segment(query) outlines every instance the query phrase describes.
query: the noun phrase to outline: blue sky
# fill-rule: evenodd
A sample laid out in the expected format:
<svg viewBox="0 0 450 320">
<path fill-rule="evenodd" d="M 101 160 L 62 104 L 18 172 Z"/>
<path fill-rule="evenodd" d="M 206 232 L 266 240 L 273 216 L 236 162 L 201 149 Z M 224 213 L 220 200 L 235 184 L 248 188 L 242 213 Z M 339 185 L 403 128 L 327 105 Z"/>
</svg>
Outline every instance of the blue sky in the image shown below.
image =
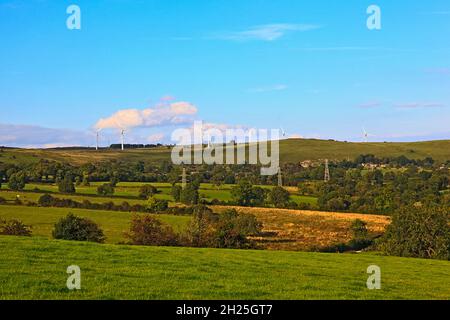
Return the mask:
<svg viewBox="0 0 450 320">
<path fill-rule="evenodd" d="M 241 125 L 262 128 L 284 128 L 289 136 L 361 141 L 363 126 L 371 135 L 370 139 L 376 141 L 405 141 L 450 138 L 450 4 L 447 0 L 423 1 L 373 1 L 229 0 L 146 1 L 116 0 L 81 1 L 8 0 L 0 2 L 0 145 L 39 146 L 93 144 L 93 129 L 102 119 L 111 124 L 132 109 L 141 120 L 123 123 L 129 130 L 129 142 L 167 141 L 174 126 L 187 125 L 194 119 L 225 126 Z M 379 5 L 382 13 L 382 30 L 368 30 L 366 8 L 372 4 Z M 72 3 L 81 8 L 81 30 L 69 30 L 66 26 L 66 9 Z M 104 143 L 118 141 L 117 129 L 113 125 L 104 127 Z"/>
</svg>

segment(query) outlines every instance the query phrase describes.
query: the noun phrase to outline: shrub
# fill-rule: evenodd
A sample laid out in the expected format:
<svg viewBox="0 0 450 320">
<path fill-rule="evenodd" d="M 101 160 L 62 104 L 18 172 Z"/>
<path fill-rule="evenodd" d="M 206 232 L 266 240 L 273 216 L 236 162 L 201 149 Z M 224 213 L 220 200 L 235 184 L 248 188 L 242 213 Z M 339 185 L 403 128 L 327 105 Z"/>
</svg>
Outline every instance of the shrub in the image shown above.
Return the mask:
<svg viewBox="0 0 450 320">
<path fill-rule="evenodd" d="M 88 175 L 84 175 L 82 181 L 82 185 L 85 186 L 90 186 L 89 177 Z"/>
<path fill-rule="evenodd" d="M 367 223 L 359 219 L 357 219 L 353 221 L 350 228 L 352 232 L 354 241 L 355 240 L 367 240 L 368 238 L 368 234 Z"/>
<path fill-rule="evenodd" d="M 151 185 L 143 185 L 145 186 L 141 186 L 139 190 L 139 198 L 143 199 L 147 199 L 157 193 L 157 188 Z"/>
<path fill-rule="evenodd" d="M 112 187 L 116 187 L 116 185 L 120 182 L 118 178 L 119 177 L 114 176 L 112 178 L 111 176 L 110 183 L 109 183 Z"/>
<path fill-rule="evenodd" d="M 200 205 L 193 207 L 193 217 L 189 225 L 185 235 L 185 241 L 187 241 L 186 245 L 197 247 L 207 247 L 214 246 L 214 231 L 213 225 L 218 219 L 218 215 L 214 213 L 211 209 L 203 205 Z"/>
<path fill-rule="evenodd" d="M 70 212 L 66 217 L 62 218 L 56 223 L 52 234 L 55 239 L 71 240 L 80 241 L 86 241 L 102 243 L 105 239 L 103 232 L 97 224 L 90 220 L 85 218 L 77 217 Z"/>
<path fill-rule="evenodd" d="M 187 244 L 196 247 L 234 248 L 249 248 L 254 246 L 253 242 L 248 239 L 248 236 L 258 234 L 261 230 L 261 225 L 252 214 L 238 214 L 236 210 L 232 209 L 226 211 L 222 214 L 217 214 L 205 206 L 198 206 L 194 208 L 193 217 L 186 233 L 186 238 Z"/>
<path fill-rule="evenodd" d="M 168 208 L 168 201 L 163 199 L 157 199 L 153 197 L 151 197 L 148 201 L 148 210 L 153 213 L 163 212 L 167 210 Z"/>
<path fill-rule="evenodd" d="M 0 220 L 0 235 L 4 235 L 23 236 L 31 236 L 32 232 L 31 231 L 31 227 L 26 225 L 21 221 L 16 219 L 12 219 L 8 221 L 2 220 Z"/>
<path fill-rule="evenodd" d="M 20 172 L 19 173 L 15 173 L 10 176 L 8 181 L 8 185 L 9 189 L 16 191 L 23 190 L 25 187 L 26 183 L 26 179 L 24 174 Z"/>
<path fill-rule="evenodd" d="M 75 193 L 76 191 L 74 184 L 70 175 L 66 175 L 63 179 L 58 182 L 58 189 L 60 193 L 71 194 Z"/>
<path fill-rule="evenodd" d="M 181 198 L 181 193 L 182 189 L 181 187 L 177 185 L 173 185 L 172 188 L 171 193 L 175 201 L 176 202 L 180 202 Z"/>
<path fill-rule="evenodd" d="M 272 188 L 268 194 L 268 199 L 269 203 L 270 203 L 276 207 L 280 208 L 284 208 L 288 206 L 289 204 L 290 196 L 288 191 L 282 187 L 278 186 L 273 188 Z"/>
<path fill-rule="evenodd" d="M 235 203 L 241 206 L 258 206 L 264 204 L 265 194 L 265 190 L 259 187 L 253 187 L 251 183 L 245 180 L 241 180 L 239 184 L 231 189 L 231 195 Z"/>
<path fill-rule="evenodd" d="M 133 214 L 130 229 L 125 235 L 126 239 L 127 237 L 133 245 L 161 246 L 165 246 L 176 245 L 177 243 L 176 235 L 175 234 L 170 226 L 163 223 L 157 219 L 149 215 L 141 215 Z"/>
<path fill-rule="evenodd" d="M 45 207 L 49 207 L 53 205 L 55 200 L 52 196 L 48 194 L 45 194 L 41 196 L 38 201 L 39 206 Z"/>
<path fill-rule="evenodd" d="M 387 228 L 386 232 L 379 242 L 379 247 L 385 254 L 399 256 L 423 258 L 450 259 L 450 237 L 449 216 L 450 212 L 448 207 L 438 207 L 410 206 L 399 209 L 393 216 L 391 224 Z"/>
<path fill-rule="evenodd" d="M 193 183 L 189 183 L 185 188 L 181 190 L 180 197 L 180 201 L 185 204 L 188 205 L 193 205 L 198 204 L 199 200 L 198 186 L 197 185 Z"/>
<path fill-rule="evenodd" d="M 242 213 L 238 215 L 237 220 L 237 226 L 241 232 L 242 232 L 247 235 L 253 235 L 251 236 L 257 235 L 261 233 L 262 225 L 256 218 L 255 215 Z"/>
<path fill-rule="evenodd" d="M 247 248 L 253 245 L 247 238 L 248 235 L 257 233 L 260 231 L 255 217 L 254 222 L 253 221 L 252 215 L 239 215 L 233 208 L 220 215 L 218 221 L 215 226 L 215 241 L 214 246 L 220 248 Z"/>
<path fill-rule="evenodd" d="M 113 185 L 109 183 L 107 183 L 102 185 L 97 188 L 97 194 L 103 196 L 109 196 L 113 195 L 115 190 Z"/>
</svg>

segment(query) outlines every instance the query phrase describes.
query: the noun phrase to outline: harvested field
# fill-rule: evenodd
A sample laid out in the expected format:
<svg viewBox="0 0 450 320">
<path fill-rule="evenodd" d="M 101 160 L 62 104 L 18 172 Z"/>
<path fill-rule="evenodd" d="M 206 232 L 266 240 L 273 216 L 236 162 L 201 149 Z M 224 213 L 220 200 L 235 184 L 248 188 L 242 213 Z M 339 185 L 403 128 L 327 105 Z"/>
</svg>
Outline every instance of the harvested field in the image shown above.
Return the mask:
<svg viewBox="0 0 450 320">
<path fill-rule="evenodd" d="M 309 211 L 266 208 L 233 207 L 221 206 L 215 206 L 214 211 L 221 212 L 232 207 L 239 212 L 249 213 L 255 215 L 259 221 L 263 223 L 264 236 L 256 239 L 267 249 L 278 250 L 312 250 L 333 245 L 339 243 L 343 243 L 351 240 L 351 233 L 349 229 L 351 224 L 356 218 L 365 221 L 371 234 L 376 235 L 381 234 L 389 223 L 389 217 L 385 216 L 361 214 L 329 212 Z"/>
</svg>

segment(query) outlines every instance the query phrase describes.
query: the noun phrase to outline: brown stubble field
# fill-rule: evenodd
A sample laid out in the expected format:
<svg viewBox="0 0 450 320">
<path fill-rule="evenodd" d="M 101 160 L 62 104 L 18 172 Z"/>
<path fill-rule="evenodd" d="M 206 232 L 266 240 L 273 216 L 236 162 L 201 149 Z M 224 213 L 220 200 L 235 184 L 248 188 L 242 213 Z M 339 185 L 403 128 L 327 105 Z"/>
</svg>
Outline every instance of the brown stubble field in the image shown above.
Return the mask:
<svg viewBox="0 0 450 320">
<path fill-rule="evenodd" d="M 367 223 L 367 227 L 372 235 L 378 235 L 382 233 L 390 222 L 390 217 L 377 215 L 313 211 L 280 209 L 272 208 L 226 207 L 228 206 L 214 206 L 214 211 L 221 212 L 227 209 L 234 208 L 239 212 L 253 214 L 263 225 L 264 236 L 255 238 L 264 248 L 272 250 L 298 250 L 307 251 L 347 242 L 352 238 L 350 226 L 355 219 L 359 219 Z"/>
</svg>

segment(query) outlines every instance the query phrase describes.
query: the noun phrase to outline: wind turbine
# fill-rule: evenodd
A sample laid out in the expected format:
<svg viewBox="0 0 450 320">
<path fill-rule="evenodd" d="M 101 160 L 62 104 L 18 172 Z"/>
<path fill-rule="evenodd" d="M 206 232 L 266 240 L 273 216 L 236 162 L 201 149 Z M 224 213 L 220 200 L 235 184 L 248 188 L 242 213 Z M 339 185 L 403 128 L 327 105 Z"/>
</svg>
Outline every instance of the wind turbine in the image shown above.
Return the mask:
<svg viewBox="0 0 450 320">
<path fill-rule="evenodd" d="M 363 128 L 363 140 L 366 144 L 368 142 L 368 138 L 371 136 L 375 136 L 371 134 L 366 131 L 364 127 Z"/>
<path fill-rule="evenodd" d="M 121 149 L 123 152 L 124 148 L 124 139 L 125 131 L 126 131 L 125 129 L 121 129 Z"/>
<path fill-rule="evenodd" d="M 211 137 L 209 131 L 207 134 L 208 143 L 207 148 L 210 149 L 211 147 Z"/>
<path fill-rule="evenodd" d="M 96 149 L 98 152 L 99 146 L 99 135 L 102 129 L 97 129 L 96 134 Z"/>
</svg>

